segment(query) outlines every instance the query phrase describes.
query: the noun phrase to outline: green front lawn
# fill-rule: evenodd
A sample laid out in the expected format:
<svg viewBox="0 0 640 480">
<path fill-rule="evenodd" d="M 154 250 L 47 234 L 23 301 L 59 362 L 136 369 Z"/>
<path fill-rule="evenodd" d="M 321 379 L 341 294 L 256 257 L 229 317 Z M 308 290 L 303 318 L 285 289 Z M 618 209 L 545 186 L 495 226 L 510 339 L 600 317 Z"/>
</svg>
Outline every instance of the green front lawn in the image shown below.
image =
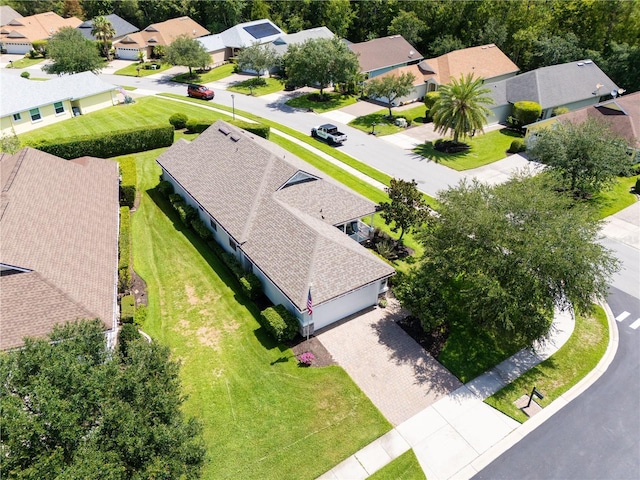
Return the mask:
<svg viewBox="0 0 640 480">
<path fill-rule="evenodd" d="M 307 479 L 316 478 L 390 429 L 390 425 L 340 367 L 300 368 L 290 349 L 274 343 L 259 325 L 257 308 L 244 298 L 234 278 L 197 235 L 184 228 L 166 200 L 155 191 L 160 171 L 155 161 L 160 150 L 137 155 L 138 180 L 142 197 L 140 207 L 132 217 L 134 267 L 147 283 L 149 305 L 147 318 L 142 328 L 156 341 L 170 346 L 173 356 L 182 362 L 181 378 L 187 399 L 183 409 L 188 416 L 197 416 L 203 423 L 208 459 L 202 478 Z"/>
<path fill-rule="evenodd" d="M 190 77 L 188 72 L 182 73 L 173 77 L 171 81 L 182 83 L 194 83 L 203 84 L 213 82 L 229 76 L 233 74 L 235 70 L 235 64 L 231 63 L 227 63 L 218 67 L 216 67 L 207 72 L 199 73 L 194 72 L 194 76 Z"/>
<path fill-rule="evenodd" d="M 44 57 L 40 57 L 33 59 L 26 56 L 18 60 L 14 61 L 6 66 L 6 68 L 23 69 L 40 63 L 46 59 Z"/>
<path fill-rule="evenodd" d="M 284 86 L 283 82 L 279 79 L 268 77 L 259 79 L 265 82 L 263 86 L 257 77 L 236 83 L 226 89 L 229 91 L 247 95 L 260 96 L 277 92 L 283 90 Z M 259 84 L 258 87 L 254 85 Z"/>
<path fill-rule="evenodd" d="M 632 177 L 619 177 L 611 189 L 606 191 L 601 192 L 595 196 L 592 200 L 598 210 L 600 218 L 604 218 L 613 214 L 631 205 L 637 201 L 636 195 L 632 191 L 639 176 Z"/>
<path fill-rule="evenodd" d="M 412 449 L 411 449 L 406 452 L 392 461 L 384 467 L 366 479 L 368 480 L 426 480 L 426 477 Z"/>
<path fill-rule="evenodd" d="M 404 110 L 392 109 L 393 115 L 392 119 L 388 117 L 388 109 L 384 109 L 365 116 L 358 117 L 350 122 L 349 125 L 368 133 L 374 131 L 377 136 L 389 135 L 402 132 L 406 129 L 395 125 L 395 120 L 399 118 L 405 118 L 409 125 L 423 124 L 426 123 L 425 114 L 426 108 L 423 103 L 413 108 Z M 375 123 L 375 129 L 372 128 Z"/>
<path fill-rule="evenodd" d="M 324 91 L 323 95 L 326 100 L 322 101 L 315 100 L 319 94 L 320 91 L 298 96 L 291 99 L 286 102 L 286 105 L 297 108 L 316 111 L 314 112 L 320 113 L 345 107 L 352 104 L 356 103 L 358 97 L 351 95 L 342 95 L 338 93 Z"/>
<path fill-rule="evenodd" d="M 412 151 L 426 158 L 456 170 L 461 171 L 475 168 L 495 162 L 504 158 L 508 155 L 507 151 L 510 147 L 512 141 L 516 138 L 524 138 L 519 134 L 505 128 L 474 136 L 472 139 L 464 139 L 465 143 L 468 143 L 472 147 L 468 151 L 459 153 L 449 154 L 435 150 L 433 146 L 433 142 L 427 142 L 418 146 Z"/>
<path fill-rule="evenodd" d="M 154 70 L 152 69 L 145 69 L 143 65 L 138 62 L 132 62 L 131 64 L 115 72 L 115 75 L 131 76 L 138 77 L 143 77 L 163 72 L 173 67 L 173 65 L 158 62 L 156 63 L 160 63 L 160 67 Z M 140 68 L 138 71 L 138 66 Z"/>
<path fill-rule="evenodd" d="M 520 422 L 525 422 L 529 418 L 512 403 L 523 395 L 529 395 L 534 385 L 544 395 L 544 399 L 536 401 L 543 407 L 548 405 L 572 387 L 586 375 L 593 370 L 604 354 L 607 347 L 609 336 L 608 322 L 604 310 L 597 306 L 594 315 L 586 316 L 577 315 L 575 329 L 570 339 L 550 358 L 530 370 L 510 384 L 492 396 L 486 399 L 485 402 Z"/>
</svg>

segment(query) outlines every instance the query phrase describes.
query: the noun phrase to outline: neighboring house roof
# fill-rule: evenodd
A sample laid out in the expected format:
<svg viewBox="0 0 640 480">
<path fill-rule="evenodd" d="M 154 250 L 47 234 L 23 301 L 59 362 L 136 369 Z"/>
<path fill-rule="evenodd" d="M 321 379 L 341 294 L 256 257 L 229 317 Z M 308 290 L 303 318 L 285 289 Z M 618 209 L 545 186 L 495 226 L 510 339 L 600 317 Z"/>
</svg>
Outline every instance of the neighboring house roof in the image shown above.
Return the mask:
<svg viewBox="0 0 640 480">
<path fill-rule="evenodd" d="M 474 74 L 475 78 L 479 77 L 489 81 L 493 78 L 508 74 L 516 74 L 519 70 L 518 66 L 514 63 L 494 44 L 487 44 L 453 51 L 435 58 L 427 59 L 419 64 L 423 72 L 425 81 L 432 78 L 439 84 L 449 84 L 451 77 L 458 79 L 461 75 Z"/>
<path fill-rule="evenodd" d="M 253 21 L 241 23 L 224 31 L 220 34 L 226 46 L 232 48 L 245 48 L 252 45 L 257 42 L 261 44 L 270 42 L 285 34 L 282 30 L 271 21 L 267 19 L 261 19 Z"/>
<path fill-rule="evenodd" d="M 116 87 L 103 81 L 97 76 L 91 72 L 84 72 L 76 74 L 60 76 L 45 82 L 36 82 L 5 73 L 0 71 L 0 79 L 2 86 L 3 94 L 0 98 L 0 116 L 5 116 L 65 100 L 75 100 L 114 90 Z"/>
<path fill-rule="evenodd" d="M 423 56 L 408 42 L 401 35 L 394 35 L 364 42 L 348 44 L 348 46 L 354 53 L 359 54 L 358 60 L 361 68 L 361 72 L 365 73 L 406 63 L 413 62 L 423 59 Z"/>
<path fill-rule="evenodd" d="M 601 103 L 570 112 L 533 124 L 534 129 L 554 123 L 566 121 L 579 124 L 590 118 L 598 120 L 604 123 L 616 134 L 627 140 L 630 147 L 635 148 L 640 148 L 640 92 L 636 92 L 625 96 L 621 96 Z"/>
<path fill-rule="evenodd" d="M 289 45 L 300 44 L 308 40 L 313 39 L 326 38 L 331 39 L 336 36 L 327 27 L 323 26 L 304 30 L 291 34 L 284 34 L 275 39 L 272 43 L 273 47 L 277 54 L 282 55 L 287 51 Z"/>
<path fill-rule="evenodd" d="M 189 17 L 184 15 L 183 17 L 171 19 L 164 22 L 157 23 L 150 25 L 140 32 L 129 34 L 120 39 L 113 44 L 116 46 L 120 45 L 132 48 L 141 48 L 158 45 L 167 46 L 171 44 L 176 37 L 186 34 L 192 38 L 196 38 L 211 34 L 210 32 Z"/>
<path fill-rule="evenodd" d="M 313 284 L 314 304 L 318 305 L 394 273 L 394 269 L 336 228 L 335 225 L 360 218 L 375 211 L 375 204 L 354 193 L 310 165 L 272 143 L 219 121 L 192 142 L 180 141 L 160 156 L 156 162 L 171 176 L 237 241 L 241 250 L 292 302 L 301 311 L 305 310 L 309 283 Z"/>
<path fill-rule="evenodd" d="M 24 335 L 38 336 L 48 333 L 55 323 L 86 317 L 101 318 L 109 330 L 113 327 L 116 314 L 116 292 L 118 253 L 118 217 L 119 213 L 118 172 L 117 163 L 109 160 L 85 157 L 70 161 L 27 147 L 13 155 L 0 154 L 0 179 L 2 188 L 0 210 L 0 227 L 2 234 L 0 289 L 0 315 L 1 319 L 0 349 L 19 346 Z"/>
<path fill-rule="evenodd" d="M 112 14 L 104 16 L 111 24 L 115 31 L 113 38 L 115 40 L 127 35 L 138 31 L 138 28 L 117 15 L 115 14 Z M 95 42 L 96 37 L 92 35 L 93 24 L 93 20 L 87 20 L 77 27 L 86 38 Z"/>
<path fill-rule="evenodd" d="M 221 34 L 213 34 L 215 35 L 210 35 L 198 38 L 197 40 L 201 43 L 207 52 L 214 52 L 224 50 L 226 46 L 222 37 Z"/>
<path fill-rule="evenodd" d="M 588 99 L 607 95 L 613 90 L 617 90 L 618 86 L 592 61 L 588 59 L 544 67 L 509 78 L 505 80 L 486 85 L 492 90 L 492 94 L 497 106 L 524 100 L 537 102 L 545 109 L 566 105 Z"/>
<path fill-rule="evenodd" d="M 14 9 L 7 5 L 2 5 L 0 8 L 0 26 L 4 26 L 12 20 L 16 18 L 22 18 L 22 15 L 15 11 Z"/>
<path fill-rule="evenodd" d="M 388 76 L 398 76 L 410 73 L 414 75 L 413 86 L 418 86 L 424 84 L 425 80 L 422 72 L 418 65 L 414 64 L 415 65 L 402 66 L 386 72 L 373 78 L 368 80 L 368 82 L 377 79 L 381 79 Z"/>
<path fill-rule="evenodd" d="M 0 42 L 7 43 L 21 43 L 30 42 L 47 39 L 63 27 L 70 27 L 75 28 L 83 22 L 75 17 L 63 18 L 53 12 L 46 12 L 30 16 L 15 18 L 0 28 Z"/>
</svg>

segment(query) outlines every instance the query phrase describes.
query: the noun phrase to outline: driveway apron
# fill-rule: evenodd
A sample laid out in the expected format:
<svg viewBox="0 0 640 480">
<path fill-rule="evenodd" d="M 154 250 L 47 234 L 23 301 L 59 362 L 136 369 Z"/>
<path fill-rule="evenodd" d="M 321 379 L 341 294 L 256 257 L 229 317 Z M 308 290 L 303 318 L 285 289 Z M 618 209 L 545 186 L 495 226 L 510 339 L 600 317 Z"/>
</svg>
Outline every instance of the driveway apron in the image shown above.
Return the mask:
<svg viewBox="0 0 640 480">
<path fill-rule="evenodd" d="M 399 425 L 463 384 L 441 365 L 394 322 L 407 315 L 394 300 L 386 308 L 374 308 L 348 318 L 331 327 L 317 332 L 317 337 L 334 359 L 352 378 L 393 426 Z"/>
</svg>

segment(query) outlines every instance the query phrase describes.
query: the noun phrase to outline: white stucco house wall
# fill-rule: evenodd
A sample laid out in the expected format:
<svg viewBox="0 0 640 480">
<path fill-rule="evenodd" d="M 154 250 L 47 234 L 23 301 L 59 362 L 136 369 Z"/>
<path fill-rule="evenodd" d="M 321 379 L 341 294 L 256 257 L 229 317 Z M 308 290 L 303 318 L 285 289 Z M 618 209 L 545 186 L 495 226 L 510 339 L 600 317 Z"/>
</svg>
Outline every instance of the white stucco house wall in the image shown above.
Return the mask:
<svg viewBox="0 0 640 480">
<path fill-rule="evenodd" d="M 228 252 L 234 254 L 246 270 L 252 271 L 261 281 L 266 296 L 275 304 L 282 304 L 298 318 L 301 327 L 311 324 L 311 331 L 325 327 L 347 316 L 377 304 L 378 295 L 387 291 L 387 280 L 396 272 L 391 266 L 367 250 L 359 242 L 370 234 L 371 228 L 360 220 L 375 212 L 375 204 L 355 193 L 275 144 L 219 120 L 191 143 L 181 139 L 157 159 L 164 179 L 172 183 L 176 192 L 198 211 L 203 222 L 210 227 L 216 241 Z M 307 306 L 309 287 L 313 298 L 313 316 L 309 316 Z"/>
</svg>

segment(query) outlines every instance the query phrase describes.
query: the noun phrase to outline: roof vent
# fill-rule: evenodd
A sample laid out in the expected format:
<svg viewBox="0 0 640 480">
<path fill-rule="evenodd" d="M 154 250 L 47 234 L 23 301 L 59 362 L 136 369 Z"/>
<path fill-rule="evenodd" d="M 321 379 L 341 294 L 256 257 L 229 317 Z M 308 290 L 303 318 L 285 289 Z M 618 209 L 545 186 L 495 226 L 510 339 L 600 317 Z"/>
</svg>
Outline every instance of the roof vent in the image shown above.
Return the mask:
<svg viewBox="0 0 640 480">
<path fill-rule="evenodd" d="M 219 127 L 219 131 L 225 135 L 229 135 L 231 133 L 229 129 L 224 126 L 220 126 L 222 127 Z"/>
<path fill-rule="evenodd" d="M 495 48 L 495 44 L 491 44 L 487 46 L 490 48 Z"/>
<path fill-rule="evenodd" d="M 591 64 L 594 62 L 591 60 L 586 60 L 585 59 L 584 64 Z"/>
<path fill-rule="evenodd" d="M 583 62 L 579 62 L 576 64 L 580 67 L 584 66 L 584 63 Z"/>
<path fill-rule="evenodd" d="M 483 46 L 481 47 L 483 50 L 488 48 L 488 46 Z"/>
<path fill-rule="evenodd" d="M 230 138 L 235 142 L 238 142 L 241 138 L 240 136 L 236 134 L 232 134 Z"/>
</svg>

